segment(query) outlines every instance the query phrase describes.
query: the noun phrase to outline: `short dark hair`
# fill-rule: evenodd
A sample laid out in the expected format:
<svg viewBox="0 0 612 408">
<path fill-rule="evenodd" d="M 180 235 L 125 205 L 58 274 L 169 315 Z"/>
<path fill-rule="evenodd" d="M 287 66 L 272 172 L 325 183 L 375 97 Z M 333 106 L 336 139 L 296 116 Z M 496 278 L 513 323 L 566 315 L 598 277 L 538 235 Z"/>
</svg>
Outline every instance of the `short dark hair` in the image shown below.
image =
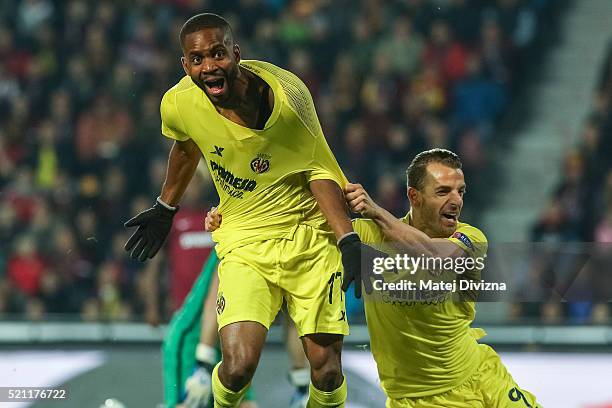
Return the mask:
<svg viewBox="0 0 612 408">
<path fill-rule="evenodd" d="M 439 163 L 455 169 L 462 169 L 462 164 L 458 155 L 449 150 L 440 148 L 434 148 L 422 152 L 416 155 L 407 169 L 407 185 L 421 191 L 424 186 L 425 180 L 427 173 L 426 167 L 431 163 Z"/>
<path fill-rule="evenodd" d="M 179 37 L 181 46 L 183 45 L 185 37 L 189 34 L 199 31 L 204 28 L 219 28 L 225 31 L 226 34 L 228 34 L 233 43 L 233 33 L 229 22 L 219 15 L 212 13 L 202 13 L 193 16 L 187 20 L 181 28 Z"/>
</svg>

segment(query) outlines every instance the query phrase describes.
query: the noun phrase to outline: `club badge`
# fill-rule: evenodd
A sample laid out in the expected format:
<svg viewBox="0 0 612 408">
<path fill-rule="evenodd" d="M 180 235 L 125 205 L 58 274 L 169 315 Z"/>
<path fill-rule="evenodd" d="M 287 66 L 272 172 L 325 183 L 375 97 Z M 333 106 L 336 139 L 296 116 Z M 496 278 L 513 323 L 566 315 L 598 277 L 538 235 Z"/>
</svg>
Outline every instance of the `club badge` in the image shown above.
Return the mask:
<svg viewBox="0 0 612 408">
<path fill-rule="evenodd" d="M 260 174 L 267 172 L 270 168 L 270 161 L 271 155 L 260 153 L 251 161 L 250 166 L 255 173 Z"/>
</svg>

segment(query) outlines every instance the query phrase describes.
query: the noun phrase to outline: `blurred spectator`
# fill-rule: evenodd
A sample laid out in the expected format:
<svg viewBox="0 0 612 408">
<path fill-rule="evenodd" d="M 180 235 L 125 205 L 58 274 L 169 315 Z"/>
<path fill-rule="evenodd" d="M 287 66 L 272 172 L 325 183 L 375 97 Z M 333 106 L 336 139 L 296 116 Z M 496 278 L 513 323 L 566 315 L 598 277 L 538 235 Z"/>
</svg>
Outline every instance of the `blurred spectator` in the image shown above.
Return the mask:
<svg viewBox="0 0 612 408">
<path fill-rule="evenodd" d="M 49 120 L 45 120 L 39 126 L 37 133 L 37 140 L 35 150 L 35 159 L 34 157 L 35 169 L 36 185 L 44 190 L 48 190 L 54 185 L 59 168 L 59 163 L 60 159 L 58 154 L 57 139 L 57 129 L 54 123 Z"/>
<path fill-rule="evenodd" d="M 77 245 L 77 239 L 73 230 L 66 223 L 60 222 L 55 227 L 50 241 L 51 245 L 48 256 L 49 261 L 53 269 L 58 275 L 59 285 L 70 289 L 66 294 L 64 300 L 67 309 L 71 312 L 77 312 L 80 308 L 83 301 L 93 294 L 93 287 L 94 275 L 93 264 L 83 256 Z"/>
<path fill-rule="evenodd" d="M 102 93 L 97 96 L 94 102 L 92 109 L 83 113 L 78 120 L 76 135 L 76 153 L 81 165 L 88 167 L 92 161 L 104 159 L 111 159 L 117 156 L 121 147 L 128 142 L 132 134 L 132 129 L 133 125 L 129 114 L 120 106 L 106 93 Z"/>
<path fill-rule="evenodd" d="M 124 303 L 121 294 L 121 271 L 117 264 L 110 262 L 105 262 L 100 267 L 97 282 L 97 291 L 101 316 L 104 320 L 124 320 L 129 317 L 131 311 L 129 306 Z"/>
<path fill-rule="evenodd" d="M 34 296 L 38 294 L 40 284 L 45 268 L 45 264 L 42 257 L 37 248 L 36 241 L 32 235 L 25 234 L 18 237 L 15 242 L 15 248 L 14 253 L 9 259 L 7 265 L 7 276 L 16 287 L 23 293 L 29 296 Z"/>
<path fill-rule="evenodd" d="M 311 54 L 303 49 L 294 49 L 289 53 L 288 62 L 288 69 L 299 77 L 309 89 L 314 100 L 318 99 L 320 87 L 320 78 L 318 77 L 318 73 L 313 70 L 312 59 Z"/>
<path fill-rule="evenodd" d="M 40 283 L 40 297 L 45 313 L 52 314 L 72 313 L 76 311 L 70 305 L 70 292 L 72 289 L 66 285 L 59 273 L 53 269 L 48 269 L 46 273 L 43 276 Z"/>
<path fill-rule="evenodd" d="M 399 217 L 403 217 L 408 209 L 406 208 L 405 191 L 405 185 L 406 181 L 403 177 L 398 177 L 398 173 L 384 173 L 376 180 L 376 189 L 374 197 L 378 204 L 393 214 Z"/>
<path fill-rule="evenodd" d="M 537 31 L 537 21 L 535 13 L 530 3 L 525 1 L 517 0 L 497 0 L 495 5 L 489 8 L 486 12 L 490 17 L 498 20 L 507 38 L 511 39 L 513 45 L 518 48 L 525 48 L 531 45 L 535 38 Z"/>
<path fill-rule="evenodd" d="M 578 151 L 570 151 L 566 156 L 563 166 L 563 172 L 561 181 L 555 190 L 555 196 L 561 206 L 562 214 L 572 233 L 572 240 L 586 240 L 589 232 L 584 229 L 586 220 L 585 207 L 586 189 L 589 187 L 584 183 L 585 171 L 585 157 Z"/>
<path fill-rule="evenodd" d="M 339 161 L 347 165 L 346 174 L 348 179 L 358 181 L 368 190 L 373 190 L 376 175 L 371 166 L 375 163 L 376 157 L 369 148 L 366 127 L 362 121 L 356 120 L 348 125 L 344 138 L 345 147 L 344 154 L 338 157 Z"/>
<path fill-rule="evenodd" d="M 473 44 L 476 40 L 478 36 L 478 29 L 480 25 L 481 11 L 477 4 L 478 2 L 467 0 L 449 0 L 449 6 L 447 16 L 450 25 L 457 38 L 461 41 L 467 44 Z"/>
<path fill-rule="evenodd" d="M 5 78 L 5 80 L 13 80 L 17 85 L 17 80 L 25 79 L 29 71 L 29 67 L 31 58 L 31 54 L 28 50 L 23 48 L 19 49 L 15 47 L 15 37 L 13 32 L 8 29 L 8 27 L 3 25 L 4 26 L 0 26 L 0 60 L 4 62 L 0 66 L 0 78 Z"/>
<path fill-rule="evenodd" d="M 464 46 L 460 43 L 454 40 L 448 23 L 443 20 L 436 20 L 432 25 L 430 29 L 429 39 L 423 54 L 423 61 L 426 67 L 431 68 L 436 71 L 447 86 L 460 79 L 465 75 L 466 69 L 467 52 Z"/>
<path fill-rule="evenodd" d="M 151 21 L 143 19 L 137 22 L 135 32 L 132 39 L 125 44 L 122 53 L 122 59 L 138 73 L 145 73 L 152 69 L 152 62 L 155 59 L 157 51 L 155 41 L 155 27 Z"/>
<path fill-rule="evenodd" d="M 511 63 L 512 57 L 510 49 L 503 37 L 498 21 L 494 19 L 488 19 L 484 21 L 481 30 L 481 37 L 479 50 L 482 60 L 483 71 L 486 77 L 499 84 L 508 84 L 511 79 Z"/>
<path fill-rule="evenodd" d="M 7 259 L 6 258 L 9 253 L 10 247 L 11 239 L 15 237 L 19 229 L 19 224 L 15 208 L 7 201 L 0 201 L 0 255 L 2 258 L 0 261 L 3 268 L 5 267 Z"/>
<path fill-rule="evenodd" d="M 67 89 L 74 101 L 78 106 L 82 106 L 88 104 L 92 98 L 95 92 L 94 85 L 94 79 L 88 72 L 89 66 L 85 58 L 79 54 L 72 54 L 68 59 L 62 82 L 61 87 Z"/>
<path fill-rule="evenodd" d="M 455 125 L 459 131 L 464 130 L 469 127 L 473 127 L 481 129 L 481 135 L 486 138 L 490 137 L 491 131 L 496 120 L 501 114 L 506 102 L 506 95 L 504 89 L 498 84 L 485 78 L 482 74 L 482 67 L 480 58 L 476 55 L 473 55 L 468 58 L 466 65 L 466 77 L 456 83 L 453 93 L 455 112 Z"/>
<path fill-rule="evenodd" d="M 53 5 L 51 2 L 42 0 L 23 0 L 19 6 L 18 11 L 18 15 L 17 26 L 20 33 L 26 35 L 32 34 L 33 31 L 41 24 L 46 21 L 51 19 L 53 15 Z"/>
<path fill-rule="evenodd" d="M 8 109 L 8 101 L 14 100 L 20 95 L 20 91 L 19 84 L 16 78 L 9 75 L 4 65 L 0 63 L 0 109 L 3 111 Z"/>
<path fill-rule="evenodd" d="M 84 55 L 88 62 L 87 73 L 95 78 L 104 78 L 111 70 L 113 62 L 112 55 L 109 42 L 107 40 L 107 31 L 100 25 L 93 24 L 88 26 L 85 35 L 85 42 Z"/>
<path fill-rule="evenodd" d="M 390 160 L 385 160 L 383 164 L 391 174 L 403 174 L 407 168 L 413 157 L 421 151 L 425 149 L 425 143 L 420 134 L 411 130 L 406 126 L 395 124 L 387 133 L 387 138 L 386 151 L 388 152 L 387 157 Z"/>
<path fill-rule="evenodd" d="M 407 16 L 400 16 L 393 21 L 391 33 L 381 39 L 377 52 L 377 58 L 387 58 L 390 62 L 390 68 L 391 72 L 397 75 L 413 75 L 418 69 L 421 63 L 421 57 L 423 46 L 423 42 L 419 34 L 414 32 L 410 18 Z"/>
<path fill-rule="evenodd" d="M 571 229 L 566 222 L 566 218 L 560 203 L 558 202 L 551 202 L 544 208 L 544 214 L 542 215 L 534 226 L 532 230 L 531 240 L 534 242 L 563 242 L 571 239 L 573 235 Z"/>
<path fill-rule="evenodd" d="M 592 323 L 595 324 L 605 325 L 610 323 L 610 308 L 608 303 L 598 303 L 593 307 L 592 316 Z"/>
</svg>

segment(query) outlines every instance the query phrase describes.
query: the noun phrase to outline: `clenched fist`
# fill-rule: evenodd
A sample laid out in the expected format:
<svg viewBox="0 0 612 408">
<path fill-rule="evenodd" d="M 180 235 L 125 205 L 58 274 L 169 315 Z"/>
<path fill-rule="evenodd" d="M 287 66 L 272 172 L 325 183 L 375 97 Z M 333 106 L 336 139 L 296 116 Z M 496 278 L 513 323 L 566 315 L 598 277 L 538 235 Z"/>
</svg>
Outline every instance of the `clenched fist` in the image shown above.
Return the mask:
<svg viewBox="0 0 612 408">
<path fill-rule="evenodd" d="M 366 218 L 375 218 L 381 209 L 372 199 L 362 185 L 349 183 L 344 189 L 345 197 L 351 211 L 360 214 Z"/>
</svg>

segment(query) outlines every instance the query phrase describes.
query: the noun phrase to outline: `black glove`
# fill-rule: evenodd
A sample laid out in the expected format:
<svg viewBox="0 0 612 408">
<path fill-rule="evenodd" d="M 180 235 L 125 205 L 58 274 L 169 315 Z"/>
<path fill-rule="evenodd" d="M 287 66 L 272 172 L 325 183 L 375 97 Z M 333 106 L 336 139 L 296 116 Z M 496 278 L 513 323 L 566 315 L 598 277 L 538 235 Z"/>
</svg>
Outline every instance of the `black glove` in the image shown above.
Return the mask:
<svg viewBox="0 0 612 408">
<path fill-rule="evenodd" d="M 373 289 L 372 279 L 377 280 L 383 280 L 381 275 L 374 274 L 373 269 L 373 258 L 386 258 L 388 255 L 369 246 L 362 243 L 357 233 L 352 233 L 342 238 L 338 243 L 342 256 L 342 262 L 344 269 L 344 274 L 342 286 L 342 290 L 346 292 L 353 281 L 355 282 L 354 287 L 354 291 L 356 298 L 361 298 L 362 292 L 361 283 L 363 282 L 367 294 L 372 293 Z"/>
<path fill-rule="evenodd" d="M 125 223 L 124 226 L 128 228 L 134 226 L 138 226 L 137 230 L 134 232 L 125 245 L 125 251 L 131 251 L 130 258 L 137 259 L 142 262 L 148 258 L 152 258 L 159 250 L 163 244 L 171 228 L 174 215 L 175 215 L 179 208 L 178 206 L 173 209 L 171 209 L 162 204 L 158 198 L 156 204 L 152 207 L 140 213 Z"/>
</svg>

